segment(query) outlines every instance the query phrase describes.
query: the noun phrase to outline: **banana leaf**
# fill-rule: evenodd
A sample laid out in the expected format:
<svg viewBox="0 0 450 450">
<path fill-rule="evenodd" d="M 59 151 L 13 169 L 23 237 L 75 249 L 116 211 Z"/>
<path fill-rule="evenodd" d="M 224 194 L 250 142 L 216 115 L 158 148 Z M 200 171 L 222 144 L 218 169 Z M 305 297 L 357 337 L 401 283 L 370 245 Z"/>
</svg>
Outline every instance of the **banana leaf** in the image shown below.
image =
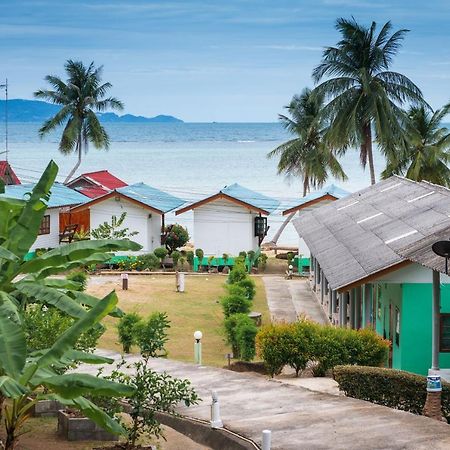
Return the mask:
<svg viewBox="0 0 450 450">
<path fill-rule="evenodd" d="M 88 294 L 84 292 L 76 291 L 69 291 L 68 294 L 73 297 L 75 301 L 79 303 L 90 307 L 94 307 L 101 300 Z M 116 307 L 109 315 L 112 317 L 119 318 L 123 317 L 124 313 L 120 308 Z"/>
<path fill-rule="evenodd" d="M 41 281 L 39 282 L 47 287 L 58 289 L 71 290 L 77 290 L 81 288 L 81 283 L 74 281 L 65 279 L 57 278 L 47 278 L 43 280 L 39 280 Z"/>
<path fill-rule="evenodd" d="M 25 387 L 23 386 L 14 379 L 8 376 L 4 375 L 0 377 L 0 391 L 3 396 L 7 398 L 18 398 L 28 393 L 30 391 Z"/>
<path fill-rule="evenodd" d="M 82 373 L 70 373 L 47 378 L 41 383 L 57 394 L 67 399 L 72 399 L 87 394 L 94 396 L 121 397 L 131 396 L 136 391 L 133 387 L 115 382 L 91 375 Z"/>
</svg>

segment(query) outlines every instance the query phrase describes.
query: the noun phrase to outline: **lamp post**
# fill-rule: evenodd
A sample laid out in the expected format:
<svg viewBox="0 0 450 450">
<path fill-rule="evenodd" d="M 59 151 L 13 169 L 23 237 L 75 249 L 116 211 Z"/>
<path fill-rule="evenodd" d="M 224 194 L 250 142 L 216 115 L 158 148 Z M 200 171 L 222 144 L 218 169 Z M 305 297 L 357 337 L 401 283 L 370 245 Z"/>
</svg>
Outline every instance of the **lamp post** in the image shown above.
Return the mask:
<svg viewBox="0 0 450 450">
<path fill-rule="evenodd" d="M 201 340 L 203 336 L 202 332 L 198 330 L 194 332 L 194 340 L 195 338 L 194 347 L 194 359 L 196 364 L 201 365 L 202 363 L 202 357 Z"/>
</svg>

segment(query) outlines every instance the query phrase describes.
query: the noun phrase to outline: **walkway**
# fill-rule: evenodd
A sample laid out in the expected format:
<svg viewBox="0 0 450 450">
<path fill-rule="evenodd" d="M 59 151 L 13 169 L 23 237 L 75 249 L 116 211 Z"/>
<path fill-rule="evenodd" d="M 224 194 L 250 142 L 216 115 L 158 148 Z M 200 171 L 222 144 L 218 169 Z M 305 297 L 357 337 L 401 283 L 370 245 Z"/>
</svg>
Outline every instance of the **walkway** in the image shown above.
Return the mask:
<svg viewBox="0 0 450 450">
<path fill-rule="evenodd" d="M 265 286 L 268 305 L 271 315 L 272 321 L 295 322 L 300 315 L 305 315 L 316 322 L 324 324 L 327 323 L 327 319 L 321 307 L 316 300 L 306 280 L 300 279 L 287 280 L 280 276 L 264 276 L 263 279 Z"/>
<path fill-rule="evenodd" d="M 437 450 L 450 448 L 450 426 L 427 418 L 395 410 L 354 399 L 313 392 L 303 388 L 285 384 L 259 376 L 209 367 L 203 367 L 160 358 L 152 361 L 151 366 L 155 371 L 165 371 L 177 377 L 189 379 L 203 400 L 199 405 L 190 408 L 180 407 L 179 412 L 185 415 L 205 420 L 210 420 L 211 390 L 216 390 L 219 396 L 222 417 L 225 427 L 241 434 L 261 444 L 261 430 L 272 429 L 272 450 L 359 449 L 432 449 Z M 96 366 L 83 366 L 81 370 L 96 373 Z M 138 358 L 134 356 L 127 359 L 131 362 Z"/>
</svg>

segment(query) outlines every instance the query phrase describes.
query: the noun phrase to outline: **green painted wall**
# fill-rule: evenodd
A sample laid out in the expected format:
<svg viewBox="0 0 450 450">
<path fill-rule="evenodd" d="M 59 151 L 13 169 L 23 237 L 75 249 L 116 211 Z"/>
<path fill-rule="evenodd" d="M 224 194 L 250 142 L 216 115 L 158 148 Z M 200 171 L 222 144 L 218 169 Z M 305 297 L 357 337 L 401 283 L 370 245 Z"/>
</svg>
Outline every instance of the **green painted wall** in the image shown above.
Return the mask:
<svg viewBox="0 0 450 450">
<path fill-rule="evenodd" d="M 400 325 L 399 346 L 395 341 L 395 331 L 394 335 L 392 367 L 426 376 L 431 365 L 432 325 L 432 283 L 410 283 L 398 284 L 378 283 L 376 291 L 377 300 L 376 307 L 376 331 L 380 335 L 388 339 L 390 334 L 389 305 L 392 304 L 393 320 L 395 325 L 395 311 L 397 307 L 400 315 Z M 441 285 L 441 312 L 450 314 L 450 285 Z M 440 366 L 450 368 L 450 353 L 440 353 Z"/>
</svg>

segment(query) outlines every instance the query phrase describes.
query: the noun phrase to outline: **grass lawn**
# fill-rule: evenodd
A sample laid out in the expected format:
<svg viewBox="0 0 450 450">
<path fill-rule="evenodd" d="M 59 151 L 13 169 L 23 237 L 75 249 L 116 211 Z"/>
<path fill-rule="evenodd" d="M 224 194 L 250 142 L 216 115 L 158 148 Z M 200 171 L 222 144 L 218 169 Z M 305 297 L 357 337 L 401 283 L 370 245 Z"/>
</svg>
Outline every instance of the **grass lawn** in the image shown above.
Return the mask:
<svg viewBox="0 0 450 450">
<path fill-rule="evenodd" d="M 95 277 L 89 282 L 88 292 L 97 296 L 103 296 L 115 288 L 119 297 L 119 307 L 126 312 L 137 312 L 144 316 L 154 311 L 166 312 L 171 322 L 171 327 L 169 331 L 169 341 L 166 346 L 169 358 L 193 362 L 193 332 L 200 329 L 203 333 L 202 345 L 203 365 L 222 366 L 226 364 L 225 354 L 230 351 L 224 340 L 222 308 L 218 299 L 225 294 L 224 285 L 227 277 L 218 275 L 190 276 L 186 277 L 185 293 L 177 293 L 175 289 L 175 276 L 168 275 L 156 276 L 149 275 L 143 276 L 129 276 L 129 291 L 122 291 L 120 276 L 115 277 Z M 100 341 L 97 347 L 121 351 L 121 347 L 118 342 L 116 326 L 118 320 L 107 316 L 102 322 L 107 326 L 107 330 Z M 265 295 L 264 286 L 261 277 L 252 277 L 257 287 L 257 293 L 253 303 L 253 310 L 263 313 L 263 323 L 268 323 L 270 318 Z"/>
</svg>

